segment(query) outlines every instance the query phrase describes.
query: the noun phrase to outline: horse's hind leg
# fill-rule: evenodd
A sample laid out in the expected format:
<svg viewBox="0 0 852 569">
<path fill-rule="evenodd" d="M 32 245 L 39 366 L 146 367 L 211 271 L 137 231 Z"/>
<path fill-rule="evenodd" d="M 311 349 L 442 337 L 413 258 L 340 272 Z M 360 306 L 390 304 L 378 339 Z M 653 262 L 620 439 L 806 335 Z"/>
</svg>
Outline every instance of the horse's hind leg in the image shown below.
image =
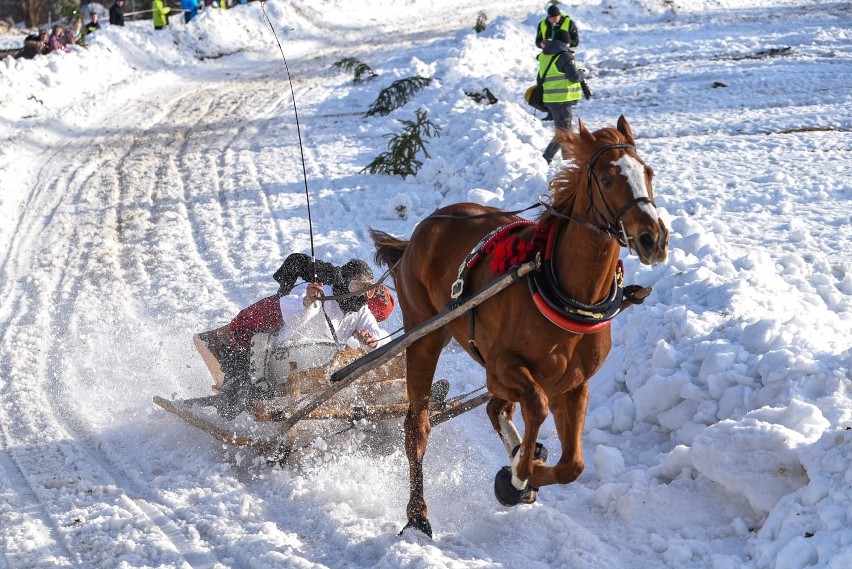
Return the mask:
<svg viewBox="0 0 852 569">
<path fill-rule="evenodd" d="M 512 420 L 514 412 L 514 403 L 505 400 L 497 397 L 493 397 L 487 402 L 486 411 L 494 429 L 498 434 L 506 449 L 507 453 L 510 457 L 514 448 L 520 445 L 521 441 L 521 437 L 517 429 Z"/>
<path fill-rule="evenodd" d="M 409 401 L 409 407 L 404 423 L 406 454 L 409 462 L 410 476 L 410 496 L 407 508 L 408 523 L 403 530 L 410 527 L 417 529 L 432 537 L 431 525 L 428 520 L 428 513 L 424 495 L 423 458 L 426 450 L 431 427 L 429 415 L 429 405 L 430 391 L 439 356 L 444 344 L 444 338 L 438 333 L 433 333 L 417 341 L 407 349 L 407 393 Z"/>
</svg>

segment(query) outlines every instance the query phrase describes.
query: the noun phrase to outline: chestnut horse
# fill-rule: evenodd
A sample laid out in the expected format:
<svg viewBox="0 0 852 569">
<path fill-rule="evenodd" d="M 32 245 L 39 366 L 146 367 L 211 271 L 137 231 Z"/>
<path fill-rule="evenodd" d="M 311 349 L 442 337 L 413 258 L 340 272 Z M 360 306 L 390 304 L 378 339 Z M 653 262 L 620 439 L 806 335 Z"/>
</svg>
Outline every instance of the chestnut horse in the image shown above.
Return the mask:
<svg viewBox="0 0 852 569">
<path fill-rule="evenodd" d="M 558 326 L 541 314 L 526 283 L 516 282 L 475 308 L 475 328 L 469 318 L 458 318 L 407 347 L 407 387 L 409 406 L 404 423 L 406 451 L 410 469 L 410 497 L 407 507 L 408 526 L 432 536 L 425 499 L 422 463 L 430 431 L 429 408 L 430 389 L 440 353 L 453 337 L 472 357 L 484 359 L 487 388 L 491 395 L 486 412 L 508 451 L 512 469 L 505 467 L 495 483 L 498 500 L 505 505 L 534 502 L 539 487 L 574 482 L 584 469 L 582 435 L 589 394 L 588 381 L 602 365 L 611 347 L 611 333 L 606 323 L 578 333 Z M 627 246 L 646 265 L 666 260 L 669 232 L 657 214 L 653 200 L 652 171 L 637 154 L 632 130 L 623 115 L 615 128 L 604 128 L 593 133 L 579 120 L 579 131 L 564 134 L 562 150 L 573 158 L 573 165 L 562 169 L 550 183 L 550 205 L 534 225 L 521 229 L 517 236 L 529 239 L 535 230 L 557 228 L 553 244 L 553 272 L 563 295 L 590 307 L 611 295 L 621 246 Z M 408 242 L 371 229 L 378 264 L 396 268 L 393 273 L 406 332 L 442 311 L 448 305 L 461 263 L 488 232 L 520 218 L 495 208 L 468 203 L 443 207 L 419 223 Z M 554 466 L 548 466 L 536 438 L 549 410 L 553 414 L 561 445 L 562 456 Z M 473 293 L 497 277 L 486 258 L 467 271 L 464 289 Z M 519 403 L 525 427 L 523 439 L 512 421 L 515 403 Z M 470 347 L 472 330 L 478 352 Z"/>
</svg>

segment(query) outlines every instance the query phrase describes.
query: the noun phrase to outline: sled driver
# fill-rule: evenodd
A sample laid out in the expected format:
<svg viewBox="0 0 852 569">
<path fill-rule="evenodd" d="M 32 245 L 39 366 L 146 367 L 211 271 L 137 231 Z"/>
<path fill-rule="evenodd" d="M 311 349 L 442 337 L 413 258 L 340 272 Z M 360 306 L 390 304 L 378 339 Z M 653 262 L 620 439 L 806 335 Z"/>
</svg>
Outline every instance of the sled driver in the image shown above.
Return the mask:
<svg viewBox="0 0 852 569">
<path fill-rule="evenodd" d="M 394 301 L 387 288 L 382 285 L 373 289 L 373 272 L 365 261 L 354 258 L 339 268 L 329 263 L 314 261 L 306 255 L 296 254 L 289 256 L 274 276 L 281 286 L 277 294 L 263 299 L 240 311 L 227 326 L 195 335 L 194 342 L 214 378 L 214 391 L 220 392 L 218 411 L 225 418 L 232 419 L 244 409 L 250 399 L 272 395 L 258 392 L 249 380 L 252 336 L 260 332 L 278 332 L 278 343 L 293 341 L 304 344 L 332 341 L 337 344 L 359 345 L 369 351 L 388 341 L 388 336 L 378 327 L 378 321 L 387 319 L 393 309 Z M 342 299 L 321 301 L 321 297 L 329 294 L 329 285 L 333 296 L 370 289 L 365 293 Z M 289 294 L 298 277 L 309 284 L 301 296 Z"/>
</svg>

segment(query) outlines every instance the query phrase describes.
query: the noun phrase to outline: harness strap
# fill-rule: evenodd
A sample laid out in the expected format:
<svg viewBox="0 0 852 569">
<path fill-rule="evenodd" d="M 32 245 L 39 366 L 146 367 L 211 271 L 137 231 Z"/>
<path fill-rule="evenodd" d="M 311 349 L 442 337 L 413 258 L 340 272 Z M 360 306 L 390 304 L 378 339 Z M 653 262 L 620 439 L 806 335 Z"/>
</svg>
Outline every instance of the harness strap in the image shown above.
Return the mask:
<svg viewBox="0 0 852 569">
<path fill-rule="evenodd" d="M 469 311 L 470 323 L 470 332 L 469 334 L 470 338 L 468 344 L 471 351 L 474 357 L 481 365 L 485 366 L 485 361 L 475 341 L 475 330 L 476 306 Z"/>
<path fill-rule="evenodd" d="M 555 306 L 563 305 L 565 311 L 571 312 L 573 311 L 582 316 L 597 319 L 606 319 L 614 317 L 621 302 L 620 289 L 623 285 L 623 266 L 620 260 L 616 268 L 616 273 L 608 297 L 599 303 L 589 305 L 578 301 L 564 294 L 556 276 L 554 265 L 552 261 L 558 229 L 554 224 L 548 236 L 548 244 L 544 254 L 541 273 L 545 281 L 537 283 L 539 288 L 543 291 L 543 295 Z"/>
<path fill-rule="evenodd" d="M 542 85 L 547 74 L 550 68 L 554 63 L 560 54 L 557 53 L 551 57 L 551 59 L 545 68 L 543 74 L 537 76 L 537 84 Z"/>
<path fill-rule="evenodd" d="M 463 295 L 465 282 L 464 277 L 467 270 L 474 266 L 479 259 L 487 253 L 486 249 L 491 243 L 500 239 L 510 232 L 522 227 L 532 226 L 537 222 L 526 220 L 517 220 L 496 228 L 484 236 L 474 247 L 466 257 L 459 267 L 456 281 L 453 282 L 450 295 L 452 299 L 458 299 Z"/>
</svg>

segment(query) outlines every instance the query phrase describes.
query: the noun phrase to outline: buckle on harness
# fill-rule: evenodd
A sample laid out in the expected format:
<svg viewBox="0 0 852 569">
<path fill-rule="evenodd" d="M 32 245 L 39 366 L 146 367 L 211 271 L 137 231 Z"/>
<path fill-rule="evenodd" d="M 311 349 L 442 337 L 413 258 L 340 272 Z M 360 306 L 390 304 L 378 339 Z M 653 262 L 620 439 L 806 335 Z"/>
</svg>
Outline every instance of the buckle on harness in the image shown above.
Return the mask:
<svg viewBox="0 0 852 569">
<path fill-rule="evenodd" d="M 451 289 L 451 298 L 457 299 L 463 294 L 464 283 L 463 279 L 459 278 L 453 282 Z"/>
</svg>

